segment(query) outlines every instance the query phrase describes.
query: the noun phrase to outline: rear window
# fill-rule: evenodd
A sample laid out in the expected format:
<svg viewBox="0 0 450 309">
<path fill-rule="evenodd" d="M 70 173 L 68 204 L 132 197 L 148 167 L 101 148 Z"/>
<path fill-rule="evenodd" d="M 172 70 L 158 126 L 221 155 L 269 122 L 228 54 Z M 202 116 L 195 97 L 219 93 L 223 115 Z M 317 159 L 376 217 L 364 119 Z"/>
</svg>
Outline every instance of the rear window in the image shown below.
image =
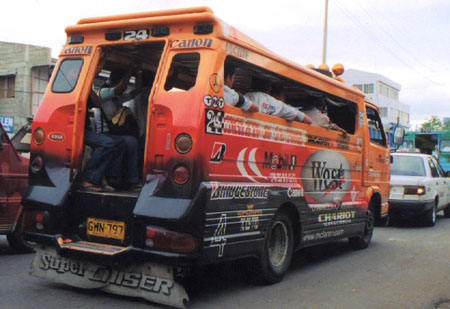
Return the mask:
<svg viewBox="0 0 450 309">
<path fill-rule="evenodd" d="M 440 143 L 440 152 L 450 152 L 450 140 L 441 140 Z"/>
<path fill-rule="evenodd" d="M 399 156 L 394 156 L 390 168 L 391 175 L 415 176 L 425 176 L 425 169 L 423 160 L 421 157 Z"/>
<path fill-rule="evenodd" d="M 56 93 L 65 93 L 70 92 L 74 89 L 77 82 L 82 65 L 83 61 L 82 59 L 65 59 L 61 64 L 58 69 L 57 74 L 52 86 L 52 91 Z"/>
<path fill-rule="evenodd" d="M 166 91 L 187 91 L 195 86 L 198 70 L 200 59 L 200 53 L 181 53 L 174 56 L 170 67 L 169 74 L 164 87 Z"/>
</svg>

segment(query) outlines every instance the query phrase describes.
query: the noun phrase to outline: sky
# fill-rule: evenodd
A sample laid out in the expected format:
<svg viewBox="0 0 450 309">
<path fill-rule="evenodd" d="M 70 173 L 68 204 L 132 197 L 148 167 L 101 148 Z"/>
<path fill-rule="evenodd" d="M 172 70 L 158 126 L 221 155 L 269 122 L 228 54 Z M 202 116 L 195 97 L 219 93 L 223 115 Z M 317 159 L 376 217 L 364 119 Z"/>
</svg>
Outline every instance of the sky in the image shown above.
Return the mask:
<svg viewBox="0 0 450 309">
<path fill-rule="evenodd" d="M 413 126 L 436 115 L 440 118 L 450 116 L 450 20 L 450 0 L 328 0 L 328 26 L 326 63 L 331 67 L 334 63 L 342 63 L 346 69 L 355 69 L 379 74 L 401 85 L 399 101 L 410 106 L 411 122 Z M 110 0 L 106 1 L 82 0 L 73 1 L 61 0 L 16 0 L 5 2 L 0 13 L 0 41 L 27 44 L 52 48 L 52 56 L 56 58 L 66 38 L 64 28 L 75 24 L 81 18 L 199 6 L 208 6 L 221 19 L 237 28 L 280 56 L 302 65 L 312 64 L 318 66 L 322 61 L 325 0 L 262 0 L 254 1 L 232 0 Z"/>
</svg>

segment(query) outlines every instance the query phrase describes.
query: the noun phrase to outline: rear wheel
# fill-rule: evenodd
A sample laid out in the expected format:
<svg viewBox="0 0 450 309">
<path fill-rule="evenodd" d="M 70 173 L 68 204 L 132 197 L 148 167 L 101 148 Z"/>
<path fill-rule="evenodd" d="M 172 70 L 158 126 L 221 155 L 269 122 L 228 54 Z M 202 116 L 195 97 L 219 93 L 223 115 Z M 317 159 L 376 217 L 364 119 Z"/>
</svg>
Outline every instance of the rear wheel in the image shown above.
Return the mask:
<svg viewBox="0 0 450 309">
<path fill-rule="evenodd" d="M 293 227 L 290 218 L 284 213 L 280 212 L 275 217 L 268 229 L 266 235 L 264 248 L 259 260 L 259 268 L 260 272 L 259 275 L 264 282 L 271 284 L 280 282 L 290 265 L 293 253 Z"/>
<path fill-rule="evenodd" d="M 434 206 L 430 210 L 426 212 L 424 217 L 423 218 L 423 225 L 427 227 L 431 227 L 435 225 L 436 221 L 436 211 L 437 201 L 436 201 Z"/>
<path fill-rule="evenodd" d="M 7 234 L 7 238 L 9 245 L 13 250 L 14 251 L 20 253 L 26 253 L 33 252 L 34 248 L 34 243 L 30 242 L 24 240 L 22 236 L 22 214 L 21 214 L 17 223 L 15 229 L 12 233 Z"/>
<path fill-rule="evenodd" d="M 363 236 L 350 237 L 348 240 L 349 240 L 349 244 L 353 249 L 357 249 L 358 250 L 367 248 L 370 244 L 373 233 L 374 224 L 375 220 L 373 212 L 373 201 L 371 201 L 368 208 L 366 216 L 366 222 Z"/>
</svg>

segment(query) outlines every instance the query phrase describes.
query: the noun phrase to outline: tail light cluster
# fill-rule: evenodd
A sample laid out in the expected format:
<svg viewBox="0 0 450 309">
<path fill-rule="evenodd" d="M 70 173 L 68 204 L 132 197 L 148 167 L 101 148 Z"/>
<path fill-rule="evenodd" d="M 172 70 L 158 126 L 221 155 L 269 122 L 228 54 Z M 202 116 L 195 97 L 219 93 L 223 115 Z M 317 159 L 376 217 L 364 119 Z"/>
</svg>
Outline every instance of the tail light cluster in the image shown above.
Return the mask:
<svg viewBox="0 0 450 309">
<path fill-rule="evenodd" d="M 157 250 L 173 252 L 178 253 L 187 253 L 195 251 L 198 247 L 197 239 L 190 235 L 185 233 L 181 233 L 167 230 L 150 226 L 147 226 L 146 230 L 145 245 L 146 247 Z"/>
<path fill-rule="evenodd" d="M 26 211 L 23 213 L 22 220 L 22 227 L 24 231 L 35 232 L 41 232 L 45 231 L 46 225 L 49 221 L 49 216 L 48 212 L 42 211 Z"/>
<path fill-rule="evenodd" d="M 180 164 L 175 166 L 172 170 L 171 177 L 174 182 L 179 185 L 184 185 L 189 181 L 191 177 L 191 173 L 188 167 L 184 164 Z M 193 144 L 192 137 L 186 133 L 182 133 L 176 136 L 174 143 L 174 146 L 177 152 L 181 154 L 186 154 L 190 152 L 192 148 Z"/>
</svg>

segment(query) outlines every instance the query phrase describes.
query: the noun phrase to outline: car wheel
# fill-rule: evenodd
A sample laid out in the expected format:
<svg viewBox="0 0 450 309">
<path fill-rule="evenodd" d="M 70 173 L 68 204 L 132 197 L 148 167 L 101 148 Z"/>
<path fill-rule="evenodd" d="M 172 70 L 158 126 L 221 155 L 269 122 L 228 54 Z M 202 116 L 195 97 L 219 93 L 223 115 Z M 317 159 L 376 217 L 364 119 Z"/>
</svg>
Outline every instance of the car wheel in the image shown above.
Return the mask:
<svg viewBox="0 0 450 309">
<path fill-rule="evenodd" d="M 9 245 L 13 250 L 14 251 L 18 253 L 29 253 L 34 251 L 34 249 L 35 243 L 27 241 L 24 240 L 22 236 L 22 214 L 21 214 L 17 223 L 15 229 L 12 233 L 7 234 L 7 238 Z"/>
<path fill-rule="evenodd" d="M 423 225 L 427 227 L 432 227 L 435 225 L 436 221 L 436 207 L 437 203 L 435 203 L 435 205 L 430 210 L 426 212 L 424 217 L 423 218 Z"/>
<path fill-rule="evenodd" d="M 352 248 L 358 250 L 364 249 L 368 247 L 371 241 L 371 239 L 373 235 L 374 224 L 375 220 L 373 212 L 372 201 L 371 201 L 368 208 L 366 216 L 366 223 L 363 236 L 350 237 L 348 240 L 351 247 Z"/>
<path fill-rule="evenodd" d="M 448 204 L 444 210 L 444 215 L 446 218 L 450 218 L 450 204 Z"/>
<path fill-rule="evenodd" d="M 268 229 L 266 233 L 264 248 L 259 260 L 259 279 L 266 283 L 273 284 L 281 281 L 289 267 L 292 259 L 293 251 L 293 227 L 290 218 L 285 213 L 281 212 L 275 215 L 275 217 Z"/>
</svg>

